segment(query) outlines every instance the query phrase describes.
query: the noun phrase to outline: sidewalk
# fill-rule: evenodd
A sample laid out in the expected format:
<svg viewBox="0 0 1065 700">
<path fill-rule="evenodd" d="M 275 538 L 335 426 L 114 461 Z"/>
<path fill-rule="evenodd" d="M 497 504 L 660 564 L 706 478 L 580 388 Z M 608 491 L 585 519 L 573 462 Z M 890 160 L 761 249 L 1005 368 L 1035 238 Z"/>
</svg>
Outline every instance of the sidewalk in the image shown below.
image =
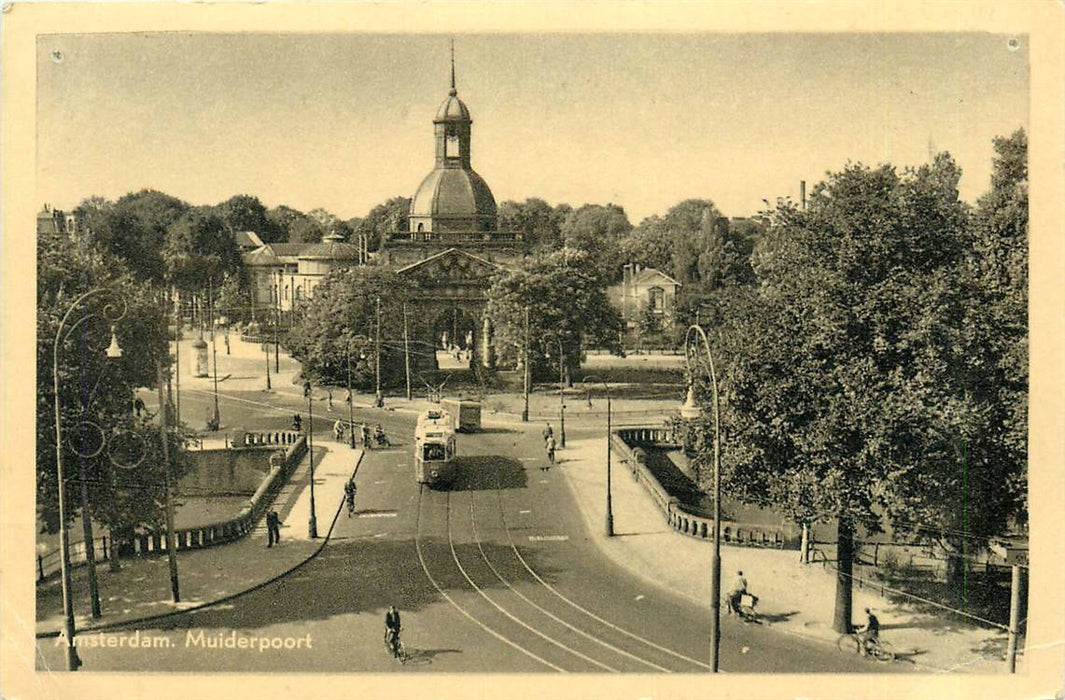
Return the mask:
<svg viewBox="0 0 1065 700">
<path fill-rule="evenodd" d="M 560 467 L 581 510 L 587 526 L 600 549 L 616 563 L 651 583 L 705 605 L 709 614 L 711 544 L 674 532 L 643 487 L 633 480 L 626 469 L 613 465 L 612 491 L 615 537 L 605 536 L 605 439 L 571 439 L 567 448 L 559 451 Z M 836 584 L 834 571 L 815 564 L 800 565 L 797 551 L 721 546 L 722 588 L 727 588 L 738 569 L 743 571 L 752 592 L 760 597 L 758 612 L 782 619 L 770 622 L 772 629 L 822 641 L 834 652 L 838 634 L 831 629 Z M 856 586 L 852 595 L 856 623 L 864 607 L 870 607 L 881 621 L 881 637 L 891 643 L 893 650 L 914 663 L 919 672 L 1004 673 L 1005 632 L 965 625 L 951 619 L 916 612 Z M 1024 670 L 1022 655 L 1018 659 L 1018 673 Z"/>
<path fill-rule="evenodd" d="M 322 447 L 315 443 L 315 489 L 319 539 L 309 539 L 307 523 L 310 511 L 309 457 L 305 457 L 287 483 L 276 496 L 273 504 L 282 520 L 281 545 L 266 548 L 266 530 L 263 522 L 247 537 L 235 542 L 203 549 L 179 552 L 177 556 L 181 603 L 174 604 L 171 597 L 168 558 L 164 556 L 123 558 L 121 571 L 111 572 L 105 563 L 97 567 L 98 580 L 103 617 L 93 621 L 89 614 L 87 568 L 79 567 L 71 571 L 76 626 L 79 631 L 86 631 L 98 626 L 130 621 L 200 606 L 232 596 L 281 575 L 315 554 L 322 545 L 343 500 L 343 485 L 355 469 L 362 455 L 362 450 L 351 450 L 345 445 L 326 445 Z M 55 633 L 64 627 L 60 578 L 56 576 L 36 588 L 37 613 L 36 630 L 37 635 Z"/>
</svg>

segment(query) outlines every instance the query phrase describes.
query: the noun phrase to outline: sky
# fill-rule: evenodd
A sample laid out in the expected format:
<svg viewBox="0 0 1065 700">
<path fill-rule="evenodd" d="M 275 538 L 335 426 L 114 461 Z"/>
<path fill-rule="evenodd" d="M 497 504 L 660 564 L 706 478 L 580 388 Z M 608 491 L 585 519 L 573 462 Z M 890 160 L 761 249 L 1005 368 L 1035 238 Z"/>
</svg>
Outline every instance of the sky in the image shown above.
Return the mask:
<svg viewBox="0 0 1065 700">
<path fill-rule="evenodd" d="M 540 197 L 552 204 L 619 203 L 634 224 L 687 198 L 711 199 L 727 216 L 750 216 L 778 197 L 797 198 L 801 179 L 811 186 L 850 162 L 915 166 L 928 161 L 930 152 L 948 150 L 963 169 L 961 197 L 972 202 L 988 188 L 995 137 L 1029 125 L 1028 49 L 1026 37 L 990 34 L 701 34 L 455 34 L 457 89 L 473 115 L 472 163 L 500 201 Z M 268 208 L 283 204 L 305 211 L 322 207 L 346 220 L 394 196 L 411 196 L 434 163 L 432 118 L 449 87 L 449 35 L 129 33 L 125 34 L 41 35 L 37 46 L 37 194 L 40 202 L 68 209 L 92 194 L 114 199 L 130 191 L 153 187 L 196 204 L 216 204 L 238 193 L 258 196 Z"/>
</svg>

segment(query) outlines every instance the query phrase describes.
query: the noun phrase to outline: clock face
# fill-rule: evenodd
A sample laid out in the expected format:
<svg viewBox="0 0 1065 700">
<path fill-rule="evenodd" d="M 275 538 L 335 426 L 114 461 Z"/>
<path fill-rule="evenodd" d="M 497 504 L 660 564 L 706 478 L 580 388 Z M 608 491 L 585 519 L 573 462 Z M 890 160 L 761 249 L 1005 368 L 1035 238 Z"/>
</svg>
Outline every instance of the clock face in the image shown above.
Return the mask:
<svg viewBox="0 0 1065 700">
<path fill-rule="evenodd" d="M 446 137 L 445 144 L 445 156 L 451 158 L 456 158 L 461 156 L 461 143 L 458 135 L 451 134 Z"/>
</svg>

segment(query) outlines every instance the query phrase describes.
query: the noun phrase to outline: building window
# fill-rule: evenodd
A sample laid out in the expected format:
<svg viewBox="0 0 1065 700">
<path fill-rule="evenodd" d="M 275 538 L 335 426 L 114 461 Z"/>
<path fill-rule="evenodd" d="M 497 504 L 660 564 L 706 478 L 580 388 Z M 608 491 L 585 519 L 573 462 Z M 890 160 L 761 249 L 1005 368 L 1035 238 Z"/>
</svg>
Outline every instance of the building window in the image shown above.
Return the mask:
<svg viewBox="0 0 1065 700">
<path fill-rule="evenodd" d="M 663 314 L 665 310 L 664 295 L 664 290 L 659 287 L 653 287 L 648 290 L 648 296 L 651 309 L 655 314 Z"/>
<path fill-rule="evenodd" d="M 445 156 L 448 158 L 457 158 L 461 156 L 460 149 L 460 140 L 458 134 L 449 134 L 446 139 L 445 144 Z"/>
</svg>

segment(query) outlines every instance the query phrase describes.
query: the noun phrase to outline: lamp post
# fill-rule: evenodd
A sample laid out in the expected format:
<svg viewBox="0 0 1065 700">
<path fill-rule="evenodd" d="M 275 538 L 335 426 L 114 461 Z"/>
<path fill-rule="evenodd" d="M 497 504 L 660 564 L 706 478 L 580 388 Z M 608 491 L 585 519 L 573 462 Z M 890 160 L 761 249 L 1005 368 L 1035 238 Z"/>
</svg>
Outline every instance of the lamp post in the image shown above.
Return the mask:
<svg viewBox="0 0 1065 700">
<path fill-rule="evenodd" d="M 375 343 L 375 379 L 376 385 L 374 406 L 380 409 L 384 404 L 381 388 L 381 302 L 380 297 L 376 297 L 376 304 Z"/>
<path fill-rule="evenodd" d="M 308 387 L 307 395 L 309 416 L 307 437 L 308 441 L 308 452 L 310 460 L 310 513 L 308 525 L 308 537 L 315 540 L 318 536 L 317 532 L 314 481 L 313 429 L 313 392 L 308 381 L 307 387 Z"/>
<path fill-rule="evenodd" d="M 67 671 L 76 671 L 81 664 L 75 645 L 75 625 L 73 609 L 69 534 L 67 525 L 63 455 L 63 439 L 60 402 L 59 361 L 60 346 L 80 324 L 96 314 L 85 314 L 64 333 L 64 329 L 72 313 L 88 298 L 97 294 L 111 294 L 123 303 L 122 313 L 117 313 L 117 308 L 109 304 L 104 308 L 104 317 L 114 322 L 120 320 L 126 313 L 125 301 L 112 288 L 95 288 L 83 294 L 72 302 L 60 321 L 53 344 L 53 375 L 54 411 L 56 438 L 56 465 L 60 532 L 62 591 L 65 619 L 65 634 L 67 642 Z M 87 503 L 83 503 L 83 520 L 87 525 L 88 536 L 85 543 L 87 564 L 89 569 L 91 595 L 93 599 L 94 617 L 100 617 L 91 528 L 87 507 Z M 121 350 L 112 324 L 111 342 L 105 355 L 110 359 L 121 357 Z M 82 496 L 87 500 L 87 487 L 82 469 Z"/>
<path fill-rule="evenodd" d="M 612 470 L 612 430 L 611 407 L 611 398 L 609 387 L 606 382 L 593 375 L 582 378 L 582 383 L 586 384 L 591 381 L 598 382 L 603 385 L 607 400 L 607 434 L 606 487 L 606 501 L 605 520 L 606 534 L 609 538 L 614 536 L 614 522 L 612 508 L 611 474 Z"/>
<path fill-rule="evenodd" d="M 529 343 L 529 309 L 527 305 L 524 310 L 524 332 L 523 355 L 523 407 L 521 417 L 521 422 L 528 422 L 529 418 L 529 406 L 531 377 Z"/>
<path fill-rule="evenodd" d="M 218 378 L 215 325 L 214 312 L 213 289 L 211 280 L 208 284 L 208 311 L 213 362 L 214 411 L 213 418 L 214 431 L 218 429 L 220 425 L 220 418 L 218 388 Z"/>
<path fill-rule="evenodd" d="M 565 362 L 564 351 L 561 337 L 559 337 L 557 342 L 559 347 L 560 389 L 559 388 L 560 400 L 560 447 L 566 447 L 565 421 L 564 414 L 565 409 L 564 396 L 564 366 Z"/>
<path fill-rule="evenodd" d="M 694 399 L 694 356 L 697 350 L 696 345 L 700 340 L 708 360 L 707 372 L 711 381 L 713 404 L 714 437 L 713 446 L 713 520 L 712 535 L 713 545 L 711 563 L 711 649 L 710 664 L 712 673 L 718 673 L 720 634 L 721 567 L 720 562 L 720 446 L 719 401 L 717 381 L 712 352 L 705 331 L 698 325 L 692 325 L 687 330 L 685 340 L 685 356 L 689 377 L 689 386 L 686 401 L 681 410 L 682 416 L 686 418 L 697 418 L 702 414 Z"/>
</svg>

